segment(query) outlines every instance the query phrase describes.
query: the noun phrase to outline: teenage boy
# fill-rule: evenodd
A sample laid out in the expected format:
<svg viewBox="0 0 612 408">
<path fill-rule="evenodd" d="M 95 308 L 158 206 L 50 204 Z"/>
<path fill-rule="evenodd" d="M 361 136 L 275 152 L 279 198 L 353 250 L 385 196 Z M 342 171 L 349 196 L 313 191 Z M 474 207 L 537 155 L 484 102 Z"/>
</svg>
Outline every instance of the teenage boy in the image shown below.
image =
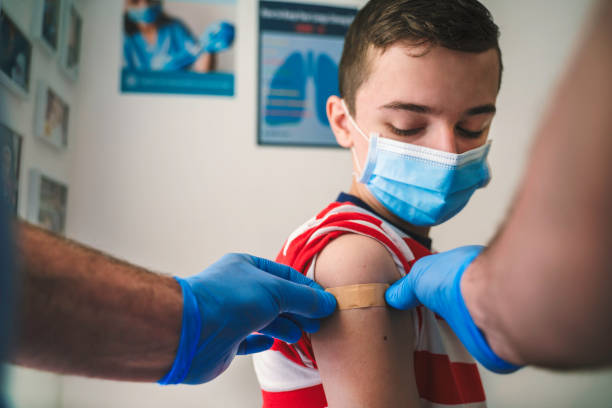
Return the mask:
<svg viewBox="0 0 612 408">
<path fill-rule="evenodd" d="M 292 266 L 325 287 L 393 282 L 407 274 L 416 260 L 431 253 L 430 227 L 442 223 L 461 211 L 475 190 L 488 184 L 489 172 L 486 160 L 490 145 L 487 141 L 501 79 L 502 64 L 498 40 L 499 31 L 487 9 L 476 0 L 371 0 L 358 14 L 348 31 L 339 70 L 340 96 L 331 96 L 327 103 L 328 118 L 338 143 L 353 153 L 353 178 L 350 190 L 290 235 L 276 261 Z M 264 407 L 397 407 L 458 405 L 485 406 L 485 396 L 475 363 L 445 322 L 423 306 L 404 313 L 381 306 L 340 311 L 324 323 L 319 333 L 305 336 L 294 346 L 276 340 L 273 349 L 255 356 L 255 367 L 262 388 Z"/>
</svg>

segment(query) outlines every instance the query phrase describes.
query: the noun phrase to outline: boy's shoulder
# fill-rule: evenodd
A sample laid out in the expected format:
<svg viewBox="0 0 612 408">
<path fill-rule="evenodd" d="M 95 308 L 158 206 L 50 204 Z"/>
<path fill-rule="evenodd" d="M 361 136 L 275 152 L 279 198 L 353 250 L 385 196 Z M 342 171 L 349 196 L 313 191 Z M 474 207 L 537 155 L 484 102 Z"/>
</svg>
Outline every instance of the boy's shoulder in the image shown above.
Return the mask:
<svg viewBox="0 0 612 408">
<path fill-rule="evenodd" d="M 392 255 L 386 247 L 374 238 L 356 233 L 348 233 L 340 236 L 328 243 L 318 255 L 314 269 L 314 279 L 324 287 L 334 287 L 353 284 L 380 283 L 391 283 L 402 277 Z"/>
</svg>

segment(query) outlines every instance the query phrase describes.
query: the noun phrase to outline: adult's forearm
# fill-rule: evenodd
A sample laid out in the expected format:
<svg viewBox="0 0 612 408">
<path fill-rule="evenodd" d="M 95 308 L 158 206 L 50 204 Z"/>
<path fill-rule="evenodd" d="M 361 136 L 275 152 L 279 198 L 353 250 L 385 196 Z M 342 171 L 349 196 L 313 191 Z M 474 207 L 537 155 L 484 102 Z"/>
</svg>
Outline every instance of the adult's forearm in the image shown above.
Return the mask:
<svg viewBox="0 0 612 408">
<path fill-rule="evenodd" d="M 477 325 L 482 329 L 495 352 L 507 361 L 553 367 L 574 367 L 612 364 L 612 227 L 612 1 L 602 1 L 589 27 L 588 32 L 561 84 L 540 130 L 523 184 L 508 221 L 489 248 L 465 273 L 462 288 L 466 303 Z"/>
<path fill-rule="evenodd" d="M 22 222 L 18 229 L 19 273 L 21 284 L 16 345 L 13 360 L 16 364 L 54 372 L 120 380 L 153 381 L 160 379 L 171 367 L 179 341 L 182 313 L 182 299 L 180 287 L 172 278 L 155 274 L 112 258 L 96 251 L 55 236 Z"/>
</svg>

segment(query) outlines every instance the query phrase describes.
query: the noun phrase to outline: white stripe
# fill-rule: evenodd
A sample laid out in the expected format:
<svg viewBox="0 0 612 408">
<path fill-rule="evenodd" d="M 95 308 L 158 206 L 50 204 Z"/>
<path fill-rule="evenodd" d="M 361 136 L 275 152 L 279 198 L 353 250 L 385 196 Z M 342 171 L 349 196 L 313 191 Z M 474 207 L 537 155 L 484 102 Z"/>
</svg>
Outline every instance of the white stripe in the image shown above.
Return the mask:
<svg viewBox="0 0 612 408">
<path fill-rule="evenodd" d="M 315 275 L 315 271 L 314 271 L 318 254 L 316 254 L 313 258 L 306 272 L 306 277 L 307 277 L 312 280 L 315 280 L 316 282 Z"/>
<path fill-rule="evenodd" d="M 457 337 L 454 332 L 446 322 L 436 319 L 436 322 L 440 330 L 440 336 L 444 345 L 445 354 L 448 354 L 449 358 L 452 362 L 465 363 L 475 363 L 475 361 Z"/>
<path fill-rule="evenodd" d="M 276 392 L 293 391 L 299 389 L 306 388 L 321 384 L 321 379 L 318 370 L 311 368 L 303 367 L 289 360 L 278 351 L 273 350 L 269 350 L 253 356 L 253 362 L 256 374 L 262 390 L 270 392 Z"/>
<path fill-rule="evenodd" d="M 446 354 L 446 350 L 444 349 L 444 345 L 441 339 L 441 334 L 436 321 L 437 320 L 433 312 L 425 308 L 421 308 L 422 320 L 422 326 L 416 346 L 415 351 L 428 351 L 435 354 Z"/>
<path fill-rule="evenodd" d="M 437 319 L 432 311 L 422 308 L 421 310 L 423 318 L 423 327 L 417 342 L 416 351 L 427 351 L 436 354 L 447 354 L 451 362 L 458 363 L 475 363 L 474 359 L 470 355 L 456 336 L 448 324 L 444 321 Z"/>
</svg>

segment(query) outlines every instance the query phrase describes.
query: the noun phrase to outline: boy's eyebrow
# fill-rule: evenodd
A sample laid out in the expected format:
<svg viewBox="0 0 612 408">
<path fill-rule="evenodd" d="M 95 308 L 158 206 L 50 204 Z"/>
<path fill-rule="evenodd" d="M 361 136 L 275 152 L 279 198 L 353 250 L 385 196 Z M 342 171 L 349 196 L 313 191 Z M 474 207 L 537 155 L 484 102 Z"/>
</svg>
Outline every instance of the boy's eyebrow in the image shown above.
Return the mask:
<svg viewBox="0 0 612 408">
<path fill-rule="evenodd" d="M 483 105 L 468 109 L 465 114 L 466 115 L 470 116 L 482 114 L 492 114 L 496 113 L 496 107 L 492 104 L 485 104 L 487 105 Z"/>
<path fill-rule="evenodd" d="M 420 105 L 416 104 L 397 101 L 393 101 L 380 107 L 381 109 L 400 110 L 406 110 L 411 111 L 417 113 L 430 114 L 434 112 L 432 108 L 424 105 Z"/>
<path fill-rule="evenodd" d="M 397 101 L 395 101 L 384 105 L 380 107 L 381 109 L 400 110 L 405 110 L 423 114 L 429 114 L 436 113 L 435 109 L 428 106 L 416 104 Z M 464 115 L 471 116 L 482 114 L 492 114 L 496 113 L 496 107 L 492 104 L 487 104 L 475 107 L 474 107 L 467 110 Z"/>
</svg>

